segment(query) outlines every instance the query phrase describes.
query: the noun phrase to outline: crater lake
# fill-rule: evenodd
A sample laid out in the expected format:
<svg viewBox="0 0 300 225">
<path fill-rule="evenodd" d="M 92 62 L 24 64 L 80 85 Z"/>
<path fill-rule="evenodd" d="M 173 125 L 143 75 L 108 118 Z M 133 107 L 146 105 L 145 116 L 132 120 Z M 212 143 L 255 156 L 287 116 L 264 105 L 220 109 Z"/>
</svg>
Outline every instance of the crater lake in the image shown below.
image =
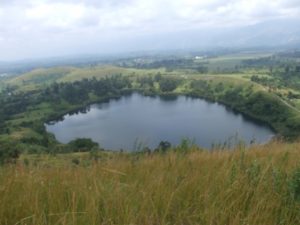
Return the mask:
<svg viewBox="0 0 300 225">
<path fill-rule="evenodd" d="M 258 143 L 264 143 L 269 141 L 276 133 L 268 126 L 234 111 L 223 105 L 218 103 L 214 103 L 201 99 L 184 96 L 172 97 L 153 97 L 145 96 L 135 93 L 118 99 L 112 99 L 105 103 L 93 104 L 88 107 L 83 111 L 63 116 L 62 120 L 49 122 L 46 126 L 47 131 L 53 133 L 59 142 L 66 143 L 77 138 L 90 138 L 94 141 L 99 143 L 102 148 L 112 150 L 119 150 L 121 149 L 129 151 L 139 150 L 144 147 L 148 147 L 154 149 L 162 141 L 167 141 L 174 145 L 179 144 L 183 139 L 187 138 L 196 144 L 202 147 L 209 148 L 216 144 L 234 144 L 242 141 L 248 145 L 253 142 Z"/>
</svg>

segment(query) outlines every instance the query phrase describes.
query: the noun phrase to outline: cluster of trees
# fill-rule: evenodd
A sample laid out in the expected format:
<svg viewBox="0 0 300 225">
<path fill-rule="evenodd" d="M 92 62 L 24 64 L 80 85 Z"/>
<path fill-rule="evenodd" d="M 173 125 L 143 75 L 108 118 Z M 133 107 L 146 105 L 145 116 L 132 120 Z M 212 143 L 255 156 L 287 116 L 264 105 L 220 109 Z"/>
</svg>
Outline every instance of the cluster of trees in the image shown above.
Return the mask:
<svg viewBox="0 0 300 225">
<path fill-rule="evenodd" d="M 170 71 L 177 69 L 188 68 L 190 68 L 194 63 L 193 59 L 177 58 L 173 58 L 175 59 L 165 59 L 150 61 L 142 61 L 134 62 L 132 66 L 136 68 L 148 69 L 161 68 L 165 68 Z"/>
<path fill-rule="evenodd" d="M 151 61 L 150 62 L 146 60 L 135 61 L 131 61 L 130 63 L 123 62 L 119 64 L 119 66 L 126 67 L 132 67 L 142 69 L 149 69 L 166 68 L 166 71 L 171 72 L 174 70 L 179 69 L 189 69 L 197 71 L 199 73 L 206 73 L 208 72 L 208 68 L 205 64 L 207 63 L 202 63 L 196 62 L 191 58 L 188 59 L 184 58 L 178 58 L 176 59 L 166 59 Z"/>
<path fill-rule="evenodd" d="M 203 80 L 193 80 L 190 85 L 191 88 L 193 89 L 202 90 L 206 90 L 210 88 L 210 86 L 208 82 L 209 81 Z"/>
<path fill-rule="evenodd" d="M 0 94 L 0 106 L 1 104 L 0 111 L 0 133 L 6 132 L 7 130 L 4 125 L 4 122 L 9 119 L 12 115 L 15 115 L 26 111 L 27 107 L 31 105 L 35 105 L 38 102 L 37 97 L 37 93 L 36 91 L 32 91 L 30 92 L 15 94 L 14 94 L 10 92 L 4 92 Z"/>
<path fill-rule="evenodd" d="M 272 88 L 280 88 L 282 85 L 278 80 L 272 77 L 273 78 L 265 77 L 259 77 L 258 75 L 255 75 L 251 76 L 251 81 L 254 82 L 261 84 L 264 86 L 266 86 Z"/>
<path fill-rule="evenodd" d="M 137 81 L 142 89 L 147 89 L 154 90 L 155 87 L 154 84 L 157 83 L 159 84 L 159 87 L 162 92 L 171 92 L 175 90 L 177 88 L 181 81 L 179 79 L 175 78 L 171 78 L 161 77 L 163 76 L 159 73 L 158 73 L 154 76 L 142 76 L 137 78 Z"/>
<path fill-rule="evenodd" d="M 76 81 L 72 83 L 55 83 L 46 88 L 41 94 L 42 101 L 53 102 L 58 102 L 64 100 L 72 104 L 79 104 L 88 100 L 89 100 L 89 94 L 93 93 L 97 96 L 105 96 L 109 95 L 120 94 L 123 89 L 131 89 L 131 82 L 129 78 L 121 75 L 115 75 L 117 76 L 108 77 L 98 80 L 94 78 L 89 80 L 90 79 L 84 79 L 80 81 Z"/>
<path fill-rule="evenodd" d="M 280 62 L 279 60 L 278 64 L 269 67 L 270 75 L 273 77 L 260 77 L 256 75 L 252 75 L 251 80 L 254 82 L 259 83 L 270 88 L 270 89 L 286 87 L 298 90 L 300 89 L 300 65 L 295 62 L 287 61 L 289 62 Z"/>
<path fill-rule="evenodd" d="M 299 90 L 300 88 L 300 66 L 299 64 L 295 64 L 285 63 L 287 64 L 283 64 L 281 69 L 276 70 L 275 73 L 272 74 L 274 78 L 276 78 L 280 83 L 283 86 L 297 90 Z"/>
<path fill-rule="evenodd" d="M 153 76 L 142 76 L 137 78 L 137 82 L 139 83 L 141 88 L 145 89 L 146 87 L 146 89 L 149 88 L 154 88 L 154 84 L 156 81 L 155 77 L 154 79 Z"/>
<path fill-rule="evenodd" d="M 208 67 L 201 65 L 197 66 L 194 68 L 198 73 L 207 73 L 208 71 Z"/>
<path fill-rule="evenodd" d="M 214 100 L 215 98 L 215 94 L 211 84 L 208 81 L 204 80 L 193 80 L 190 84 L 191 93 L 192 95 L 199 96 L 203 97 L 207 99 Z"/>
<path fill-rule="evenodd" d="M 176 89 L 179 84 L 180 84 L 180 80 L 176 79 L 164 78 L 159 81 L 160 90 L 163 92 L 171 92 Z"/>
<path fill-rule="evenodd" d="M 277 59 L 273 56 L 269 56 L 271 57 L 266 57 L 250 59 L 246 59 L 242 61 L 242 64 L 249 67 L 258 67 L 273 66 L 279 63 L 278 59 Z"/>
</svg>

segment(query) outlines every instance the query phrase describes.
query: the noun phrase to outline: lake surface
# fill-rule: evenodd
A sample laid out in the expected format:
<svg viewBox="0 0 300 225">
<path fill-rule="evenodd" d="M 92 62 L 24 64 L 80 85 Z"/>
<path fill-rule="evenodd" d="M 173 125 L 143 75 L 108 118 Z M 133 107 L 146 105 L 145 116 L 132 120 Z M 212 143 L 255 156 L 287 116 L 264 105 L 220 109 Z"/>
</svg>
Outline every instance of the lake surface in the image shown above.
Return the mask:
<svg viewBox="0 0 300 225">
<path fill-rule="evenodd" d="M 223 105 L 216 103 L 212 103 L 202 99 L 181 96 L 172 98 L 152 97 L 144 96 L 136 93 L 131 95 L 122 97 L 116 100 L 111 100 L 106 103 L 94 104 L 87 108 L 85 112 L 80 112 L 71 115 L 69 114 L 64 116 L 62 121 L 52 122 L 46 125 L 47 131 L 55 134 L 56 139 L 63 143 L 67 143 L 76 138 L 90 138 L 99 143 L 102 148 L 116 150 L 122 149 L 127 150 L 137 150 L 141 145 L 153 148 L 157 147 L 160 141 L 168 141 L 174 145 L 179 144 L 183 138 L 188 138 L 192 140 L 200 146 L 210 148 L 213 143 L 235 142 L 237 138 L 242 140 L 248 145 L 253 139 L 257 143 L 263 143 L 269 141 L 275 133 L 266 125 L 250 119 L 239 113 L 234 112 Z"/>
</svg>

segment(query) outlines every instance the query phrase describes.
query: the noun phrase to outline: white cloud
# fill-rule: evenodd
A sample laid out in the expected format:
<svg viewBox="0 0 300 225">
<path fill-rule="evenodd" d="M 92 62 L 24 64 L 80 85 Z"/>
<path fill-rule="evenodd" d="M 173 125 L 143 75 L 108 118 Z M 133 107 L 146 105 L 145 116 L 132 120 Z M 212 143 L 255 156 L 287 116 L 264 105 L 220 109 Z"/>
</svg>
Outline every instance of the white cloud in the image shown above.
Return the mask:
<svg viewBox="0 0 300 225">
<path fill-rule="evenodd" d="M 190 27 L 200 26 L 206 23 L 210 25 L 231 26 L 238 24 L 249 24 L 269 18 L 296 16 L 299 11 L 300 5 L 298 0 L 285 1 L 281 0 L 270 1 L 266 0 L 213 0 L 209 1 L 199 0 L 151 0 L 153 1 L 143 0 L 117 1 L 118 0 L 102 0 L 98 1 L 94 0 L 67 0 L 63 1 L 37 0 L 26 1 L 14 0 L 10 5 L 7 0 L 1 0 L 0 5 L 8 9 L 7 13 L 0 13 L 0 18 L 12 16 L 11 10 L 14 18 L 10 21 L 12 26 L 25 23 L 35 29 L 41 29 L 42 32 L 47 28 L 60 27 L 65 28 L 67 32 L 71 29 L 79 29 L 87 27 L 97 27 L 100 29 L 118 29 L 122 28 L 135 29 L 163 29 L 166 24 L 166 29 L 172 24 L 171 28 Z"/>
<path fill-rule="evenodd" d="M 78 4 L 67 4 L 57 3 L 55 4 L 40 4 L 36 5 L 31 8 L 27 9 L 25 14 L 28 19 L 33 20 L 40 21 L 41 25 L 44 26 L 50 26 L 65 27 L 72 26 L 77 22 L 78 22 L 83 15 L 85 9 L 82 5 Z"/>
<path fill-rule="evenodd" d="M 52 46 L 68 46 L 81 44 L 89 39 L 91 45 L 94 43 L 106 43 L 109 39 L 126 38 L 133 36 L 173 32 L 190 29 L 199 29 L 207 27 L 215 28 L 228 27 L 245 26 L 266 21 L 271 19 L 294 18 L 300 18 L 300 0 L 209 0 L 96 0 L 0 0 L 0 32 L 2 39 L 0 48 L 11 49 L 17 56 L 19 51 L 27 52 L 27 46 L 29 41 L 34 55 L 34 45 L 31 44 L 35 42 L 39 52 L 49 52 Z M 47 46 L 43 46 L 44 43 L 48 43 Z"/>
</svg>

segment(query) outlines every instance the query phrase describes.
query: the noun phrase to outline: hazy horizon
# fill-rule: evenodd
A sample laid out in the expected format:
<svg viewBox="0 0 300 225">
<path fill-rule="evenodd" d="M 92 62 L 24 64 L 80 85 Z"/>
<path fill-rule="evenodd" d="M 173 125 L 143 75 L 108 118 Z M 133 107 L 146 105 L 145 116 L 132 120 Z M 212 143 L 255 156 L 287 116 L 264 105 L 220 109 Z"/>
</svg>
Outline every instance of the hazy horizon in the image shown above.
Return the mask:
<svg viewBox="0 0 300 225">
<path fill-rule="evenodd" d="M 193 48 L 204 49 L 219 47 L 291 46 L 300 46 L 300 1 L 294 0 L 278 0 L 274 1 L 260 0 L 247 1 L 243 0 L 215 0 L 211 1 L 181 0 L 148 1 L 144 0 L 126 0 L 122 1 L 94 0 L 30 0 L 26 1 L 16 0 L 0 0 L 0 61 L 6 61 L 76 55 L 97 55 L 114 54 L 128 52 L 169 50 L 176 49 L 180 50 Z"/>
</svg>

